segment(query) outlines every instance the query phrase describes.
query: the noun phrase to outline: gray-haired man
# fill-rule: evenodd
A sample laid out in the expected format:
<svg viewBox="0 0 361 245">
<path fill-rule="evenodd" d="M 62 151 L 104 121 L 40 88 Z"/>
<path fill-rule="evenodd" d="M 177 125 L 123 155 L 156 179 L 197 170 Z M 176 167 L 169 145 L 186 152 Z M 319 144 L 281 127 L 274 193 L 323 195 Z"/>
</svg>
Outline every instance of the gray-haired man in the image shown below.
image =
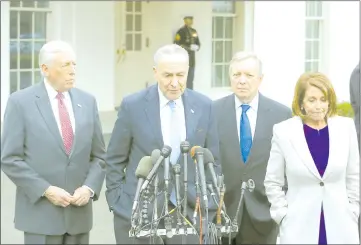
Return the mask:
<svg viewBox="0 0 361 245">
<path fill-rule="evenodd" d="M 51 41 L 41 48 L 39 56 L 39 64 L 45 81 L 14 93 L 9 97 L 4 117 L 1 151 L 1 167 L 3 171 L 16 185 L 15 228 L 24 232 L 25 244 L 89 244 L 89 232 L 92 227 L 92 201 L 98 199 L 105 175 L 105 147 L 95 98 L 87 93 L 73 87 L 75 79 L 75 54 L 70 45 L 61 41 Z"/>
</svg>

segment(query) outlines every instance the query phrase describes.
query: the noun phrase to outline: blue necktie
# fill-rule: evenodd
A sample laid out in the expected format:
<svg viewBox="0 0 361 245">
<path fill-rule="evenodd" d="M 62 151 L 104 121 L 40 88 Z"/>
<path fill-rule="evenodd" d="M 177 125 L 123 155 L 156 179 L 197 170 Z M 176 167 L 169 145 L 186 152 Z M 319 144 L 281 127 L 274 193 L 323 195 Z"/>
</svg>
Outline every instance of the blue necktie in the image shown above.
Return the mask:
<svg viewBox="0 0 361 245">
<path fill-rule="evenodd" d="M 248 117 L 246 113 L 250 106 L 245 104 L 241 105 L 242 111 L 242 113 L 240 121 L 240 148 L 243 158 L 244 163 L 246 163 L 250 151 L 252 146 L 252 136 L 250 124 Z"/>
<path fill-rule="evenodd" d="M 180 129 L 178 125 L 178 120 L 176 112 L 176 103 L 173 101 L 169 101 L 168 104 L 171 110 L 171 118 L 170 122 L 171 122 L 170 138 L 170 142 L 172 150 L 170 157 L 170 161 L 172 165 L 177 163 L 180 153 L 180 144 L 181 140 L 180 133 Z M 176 207 L 176 202 L 175 187 L 173 187 L 170 196 L 170 200 Z"/>
</svg>

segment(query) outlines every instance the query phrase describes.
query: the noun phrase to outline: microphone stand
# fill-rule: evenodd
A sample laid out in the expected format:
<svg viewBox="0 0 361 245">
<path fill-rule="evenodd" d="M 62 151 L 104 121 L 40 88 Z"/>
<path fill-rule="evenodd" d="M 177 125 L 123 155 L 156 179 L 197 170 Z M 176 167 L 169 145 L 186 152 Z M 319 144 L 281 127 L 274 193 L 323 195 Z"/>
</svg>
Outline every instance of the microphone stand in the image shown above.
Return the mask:
<svg viewBox="0 0 361 245">
<path fill-rule="evenodd" d="M 165 185 L 165 189 L 164 196 L 165 194 L 164 203 L 165 214 L 164 223 L 166 231 L 166 235 L 169 239 L 170 238 L 173 236 L 172 229 L 172 222 L 171 217 L 169 214 L 168 204 L 170 195 L 169 190 L 169 167 L 170 161 L 169 156 L 164 159 L 164 171 Z"/>
<path fill-rule="evenodd" d="M 254 188 L 255 188 L 255 184 L 253 180 L 251 179 L 250 178 L 247 182 L 245 181 L 242 182 L 241 189 L 241 194 L 237 209 L 235 216 L 232 222 L 232 231 L 234 228 L 234 230 L 238 229 L 239 224 L 238 223 L 237 218 L 240 211 L 241 207 L 243 204 L 244 194 L 246 189 L 247 189 L 251 192 L 253 192 Z M 243 212 L 240 218 L 240 222 L 242 220 Z"/>
<path fill-rule="evenodd" d="M 151 237 L 152 244 L 155 244 L 155 238 L 157 235 L 157 228 L 159 223 L 158 218 L 157 200 L 158 190 L 159 179 L 158 174 L 157 174 L 154 180 L 154 203 L 153 210 L 152 223 L 150 235 Z"/>
</svg>

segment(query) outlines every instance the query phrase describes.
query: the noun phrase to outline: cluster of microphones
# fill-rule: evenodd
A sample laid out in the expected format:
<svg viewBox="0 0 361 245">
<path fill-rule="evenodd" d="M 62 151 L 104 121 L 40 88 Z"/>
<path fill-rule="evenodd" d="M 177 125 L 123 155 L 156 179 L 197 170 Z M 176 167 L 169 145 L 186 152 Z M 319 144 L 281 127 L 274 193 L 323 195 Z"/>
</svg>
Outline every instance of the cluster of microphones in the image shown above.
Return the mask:
<svg viewBox="0 0 361 245">
<path fill-rule="evenodd" d="M 198 215 L 203 226 L 200 225 L 201 232 L 205 235 L 209 233 L 208 224 L 214 222 L 208 220 L 208 194 L 217 205 L 216 220 L 217 232 L 219 238 L 221 233 L 229 233 L 238 231 L 237 218 L 232 223 L 226 212 L 225 206 L 223 203 L 225 188 L 224 180 L 222 174 L 217 176 L 214 167 L 215 162 L 213 155 L 209 149 L 198 146 L 194 146 L 190 149 L 190 145 L 186 140 L 180 143 L 181 156 L 183 159 L 183 172 L 181 165 L 177 163 L 170 163 L 170 156 L 173 149 L 166 145 L 160 150 L 156 149 L 152 151 L 151 156 L 145 156 L 141 159 L 137 168 L 135 174 L 138 179 L 138 183 L 133 203 L 131 218 L 132 222 L 132 228 L 130 232 L 130 236 L 140 236 L 141 230 L 146 230 L 148 235 L 155 234 L 171 237 L 175 234 L 188 235 L 186 233 L 199 234 L 199 231 L 194 231 Z M 195 179 L 191 181 L 195 183 L 196 199 L 196 203 L 193 216 L 193 225 L 186 219 L 187 215 L 188 167 L 188 155 L 189 153 L 195 164 Z M 170 192 L 168 190 L 170 171 L 171 166 L 175 179 L 175 189 L 177 228 L 172 229 L 170 212 L 168 209 L 168 205 L 170 198 Z M 163 207 L 164 215 L 158 215 L 157 204 L 157 199 L 159 186 L 158 171 L 162 164 L 164 171 L 164 205 Z M 151 223 L 147 219 L 147 205 L 149 204 L 150 188 L 154 189 L 153 217 Z M 160 231 L 152 231 L 151 226 L 155 228 L 161 218 L 164 218 L 164 223 L 165 227 L 164 232 Z M 183 174 L 183 190 L 184 194 L 181 199 L 181 179 L 180 181 L 181 171 Z M 148 201 L 143 202 L 144 209 L 140 208 L 141 200 L 148 199 Z M 139 224 L 143 216 L 146 226 Z M 144 211 L 143 215 L 139 213 L 141 209 Z M 190 225 L 193 228 L 186 228 Z M 149 229 L 142 229 L 147 226 Z M 138 232 L 138 235 L 134 234 Z"/>
</svg>

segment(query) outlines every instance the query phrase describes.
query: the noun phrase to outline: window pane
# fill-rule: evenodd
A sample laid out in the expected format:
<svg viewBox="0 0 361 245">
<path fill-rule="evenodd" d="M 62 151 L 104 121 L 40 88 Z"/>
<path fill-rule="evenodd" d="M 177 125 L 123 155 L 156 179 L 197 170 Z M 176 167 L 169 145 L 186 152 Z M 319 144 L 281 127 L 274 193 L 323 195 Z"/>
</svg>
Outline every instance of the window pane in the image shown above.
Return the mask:
<svg viewBox="0 0 361 245">
<path fill-rule="evenodd" d="M 49 8 L 49 1 L 43 0 L 39 1 L 37 1 L 37 7 L 40 8 Z"/>
<path fill-rule="evenodd" d="M 317 72 L 318 70 L 318 61 L 313 61 L 311 62 L 305 62 L 305 71 L 308 72 Z"/>
<path fill-rule="evenodd" d="M 223 45 L 223 41 L 215 41 L 215 62 L 218 63 L 223 62 L 223 52 L 224 54 Z"/>
<path fill-rule="evenodd" d="M 131 14 L 127 14 L 126 17 L 126 31 L 133 31 L 133 15 Z"/>
<path fill-rule="evenodd" d="M 32 37 L 32 16 L 33 12 L 29 12 L 24 11 L 20 12 L 20 39 L 31 39 Z"/>
<path fill-rule="evenodd" d="M 16 41 L 11 41 L 10 44 L 10 69 L 17 69 L 18 65 L 17 66 L 18 58 L 18 42 Z"/>
<path fill-rule="evenodd" d="M 16 11 L 10 11 L 10 38 L 12 39 L 16 39 L 18 36 L 18 12 Z"/>
<path fill-rule="evenodd" d="M 38 83 L 41 82 L 42 78 L 41 73 L 40 71 L 34 71 L 34 83 Z"/>
<path fill-rule="evenodd" d="M 222 87 L 223 70 L 223 65 L 214 65 L 213 68 L 214 68 L 213 71 L 213 76 L 214 80 L 213 85 L 215 87 Z"/>
<path fill-rule="evenodd" d="M 20 72 L 20 89 L 23 89 L 32 85 L 32 71 L 28 71 L 24 72 Z"/>
<path fill-rule="evenodd" d="M 233 42 L 231 41 L 226 41 L 224 42 L 225 48 L 224 47 L 225 53 L 225 58 L 224 62 L 230 62 L 232 58 L 233 49 L 232 45 L 233 47 Z"/>
<path fill-rule="evenodd" d="M 35 7 L 35 1 L 31 0 L 23 0 L 22 3 L 22 7 Z"/>
<path fill-rule="evenodd" d="M 233 38 L 233 18 L 231 17 L 225 17 L 225 38 Z"/>
<path fill-rule="evenodd" d="M 135 34 L 135 47 L 134 49 L 138 51 L 141 50 L 141 44 L 142 46 L 141 41 L 141 34 Z"/>
<path fill-rule="evenodd" d="M 215 33 L 214 37 L 217 38 L 223 38 L 223 17 L 214 17 L 215 19 L 215 27 L 214 31 Z"/>
<path fill-rule="evenodd" d="M 320 36 L 319 29 L 319 21 L 317 20 L 306 20 L 306 38 L 319 38 Z"/>
<path fill-rule="evenodd" d="M 21 41 L 20 44 L 20 69 L 29 69 L 31 68 L 32 60 L 32 47 L 33 49 L 32 42 L 30 41 Z"/>
<path fill-rule="evenodd" d="M 212 11 L 218 13 L 234 13 L 235 11 L 235 2 L 233 1 L 226 1 L 214 0 L 216 1 L 212 1 Z"/>
<path fill-rule="evenodd" d="M 139 1 L 136 1 L 135 4 L 135 12 L 141 12 L 141 3 L 143 2 Z"/>
<path fill-rule="evenodd" d="M 229 75 L 228 69 L 228 65 L 223 65 L 223 87 L 228 87 L 230 86 Z"/>
<path fill-rule="evenodd" d="M 17 73 L 16 71 L 14 72 L 10 72 L 10 94 L 18 90 L 17 85 L 17 81 L 18 81 L 17 77 Z"/>
<path fill-rule="evenodd" d="M 317 59 L 321 58 L 320 57 L 319 50 L 319 41 L 306 41 L 306 60 Z"/>
<path fill-rule="evenodd" d="M 38 69 L 39 67 L 39 59 L 38 61 L 39 56 L 39 52 L 41 48 L 45 43 L 45 41 L 37 41 L 35 42 L 34 43 L 34 59 L 33 68 Z"/>
<path fill-rule="evenodd" d="M 306 16 L 311 17 L 322 17 L 322 2 L 320 1 L 307 1 L 306 4 Z"/>
<path fill-rule="evenodd" d="M 35 23 L 34 38 L 37 39 L 45 39 L 46 37 L 46 13 L 42 12 L 35 12 Z"/>
<path fill-rule="evenodd" d="M 131 34 L 126 34 L 126 50 L 133 50 L 133 35 Z"/>
<path fill-rule="evenodd" d="M 10 3 L 10 7 L 20 7 L 20 1 L 16 0 L 11 0 Z"/>
<path fill-rule="evenodd" d="M 126 1 L 126 11 L 128 12 L 132 12 L 133 10 L 133 1 Z"/>
<path fill-rule="evenodd" d="M 141 15 L 137 15 L 133 16 L 135 17 L 135 31 L 141 31 L 142 29 L 141 21 L 142 21 Z"/>
</svg>

